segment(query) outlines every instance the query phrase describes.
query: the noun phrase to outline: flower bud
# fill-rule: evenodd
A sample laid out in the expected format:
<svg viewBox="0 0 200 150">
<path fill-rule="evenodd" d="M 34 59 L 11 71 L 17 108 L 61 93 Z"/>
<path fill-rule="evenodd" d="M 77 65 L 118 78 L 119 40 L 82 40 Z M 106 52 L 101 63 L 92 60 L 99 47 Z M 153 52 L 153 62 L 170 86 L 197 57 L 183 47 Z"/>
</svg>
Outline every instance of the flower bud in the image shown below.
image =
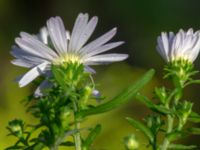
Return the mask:
<svg viewBox="0 0 200 150">
<path fill-rule="evenodd" d="M 23 121 L 18 119 L 13 119 L 15 120 L 10 121 L 7 128 L 15 135 L 19 137 L 22 137 L 23 135 L 24 122 Z"/>
<path fill-rule="evenodd" d="M 86 104 L 92 93 L 93 89 L 91 86 L 86 86 L 83 90 L 83 92 L 81 94 L 80 104 L 83 109 L 86 105 Z"/>
<path fill-rule="evenodd" d="M 139 144 L 134 134 L 132 134 L 124 138 L 124 143 L 127 150 L 137 150 L 139 148 Z"/>
</svg>

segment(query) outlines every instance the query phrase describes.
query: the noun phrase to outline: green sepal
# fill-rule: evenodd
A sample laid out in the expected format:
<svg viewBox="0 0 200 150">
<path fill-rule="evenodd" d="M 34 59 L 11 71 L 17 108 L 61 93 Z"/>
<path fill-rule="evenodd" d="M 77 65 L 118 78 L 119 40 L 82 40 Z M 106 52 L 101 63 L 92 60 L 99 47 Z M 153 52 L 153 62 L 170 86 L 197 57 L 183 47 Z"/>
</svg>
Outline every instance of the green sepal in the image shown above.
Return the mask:
<svg viewBox="0 0 200 150">
<path fill-rule="evenodd" d="M 57 81 L 60 86 L 65 87 L 65 84 L 64 79 L 65 75 L 63 71 L 61 70 L 62 69 L 56 66 L 52 65 L 52 72 L 56 81 Z"/>
<path fill-rule="evenodd" d="M 135 97 L 138 91 L 142 89 L 152 78 L 155 72 L 153 69 L 150 69 L 149 71 L 133 84 L 131 85 L 118 95 L 111 100 L 105 103 L 90 109 L 84 110 L 81 111 L 76 114 L 76 117 L 81 119 L 82 118 L 87 116 L 101 113 L 106 112 L 118 107 L 119 106 L 121 106 L 131 100 L 131 98 Z"/>
<path fill-rule="evenodd" d="M 169 147 L 169 149 L 178 150 L 188 150 L 193 149 L 198 147 L 194 145 L 190 145 L 186 146 L 188 145 L 176 144 L 170 144 Z"/>
<path fill-rule="evenodd" d="M 96 138 L 97 136 L 100 132 L 102 128 L 100 124 L 98 124 L 94 127 L 96 128 L 93 128 L 86 139 L 83 143 L 83 150 L 87 150 L 91 145 Z"/>
<path fill-rule="evenodd" d="M 150 129 L 147 127 L 142 123 L 141 122 L 129 117 L 126 118 L 130 124 L 134 127 L 138 129 L 146 135 L 150 142 L 151 143 L 153 143 L 154 139 L 154 136 Z"/>
</svg>

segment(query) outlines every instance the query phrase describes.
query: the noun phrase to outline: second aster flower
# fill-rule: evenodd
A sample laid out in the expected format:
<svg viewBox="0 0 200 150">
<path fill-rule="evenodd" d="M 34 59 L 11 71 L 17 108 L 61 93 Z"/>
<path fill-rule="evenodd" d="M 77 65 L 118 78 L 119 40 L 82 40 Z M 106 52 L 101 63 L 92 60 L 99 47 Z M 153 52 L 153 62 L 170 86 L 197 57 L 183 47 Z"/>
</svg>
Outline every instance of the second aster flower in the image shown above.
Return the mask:
<svg viewBox="0 0 200 150">
<path fill-rule="evenodd" d="M 181 29 L 177 34 L 175 34 L 172 32 L 167 33 L 163 32 L 161 34 L 158 38 L 157 41 L 157 50 L 160 54 L 167 62 L 171 62 L 176 60 L 181 59 L 191 62 L 193 62 L 197 57 L 199 53 L 200 49 L 200 31 L 193 32 L 193 29 L 190 29 L 187 31 L 186 32 Z"/>
</svg>

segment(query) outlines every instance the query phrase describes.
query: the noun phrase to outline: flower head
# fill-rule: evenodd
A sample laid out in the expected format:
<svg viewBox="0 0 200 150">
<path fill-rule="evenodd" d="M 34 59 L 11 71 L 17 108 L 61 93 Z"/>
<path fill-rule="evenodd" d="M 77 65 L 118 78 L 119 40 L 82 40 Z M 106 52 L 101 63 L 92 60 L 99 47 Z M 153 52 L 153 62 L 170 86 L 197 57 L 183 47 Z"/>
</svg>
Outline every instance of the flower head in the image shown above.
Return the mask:
<svg viewBox="0 0 200 150">
<path fill-rule="evenodd" d="M 176 35 L 172 32 L 167 33 L 163 32 L 162 31 L 161 36 L 158 37 L 157 42 L 157 50 L 160 54 L 167 62 L 171 62 L 175 60 L 179 60 L 182 59 L 187 61 L 192 62 L 195 60 L 199 53 L 200 49 L 200 31 L 195 31 L 197 32 L 193 33 L 193 29 L 190 29 L 186 32 L 181 29 L 180 29 L 178 33 Z"/>
<path fill-rule="evenodd" d="M 88 14 L 84 14 L 80 13 L 77 18 L 74 25 L 71 35 L 69 35 L 69 32 L 65 30 L 64 24 L 60 17 L 54 17 L 50 18 L 47 22 L 47 27 L 42 28 L 40 34 L 36 36 L 23 32 L 20 33 L 20 37 L 16 38 L 15 41 L 18 46 L 14 46 L 11 53 L 16 59 L 12 61 L 13 64 L 18 66 L 25 67 L 30 69 L 27 73 L 20 77 L 20 79 L 18 80 L 20 88 L 21 87 L 25 86 L 42 74 L 49 76 L 51 64 L 58 65 L 69 62 L 74 62 L 79 63 L 84 65 L 86 70 L 90 72 L 94 70 L 87 66 L 93 65 L 97 65 L 114 62 L 121 61 L 127 58 L 129 56 L 126 54 L 118 54 L 114 53 L 108 54 L 100 54 L 114 48 L 124 43 L 123 41 L 107 43 L 116 33 L 116 28 L 109 31 L 95 40 L 87 44 L 87 42 L 96 27 L 98 20 L 96 16 L 91 18 L 90 21 Z M 41 88 L 47 86 L 47 82 L 45 80 L 40 86 Z"/>
</svg>

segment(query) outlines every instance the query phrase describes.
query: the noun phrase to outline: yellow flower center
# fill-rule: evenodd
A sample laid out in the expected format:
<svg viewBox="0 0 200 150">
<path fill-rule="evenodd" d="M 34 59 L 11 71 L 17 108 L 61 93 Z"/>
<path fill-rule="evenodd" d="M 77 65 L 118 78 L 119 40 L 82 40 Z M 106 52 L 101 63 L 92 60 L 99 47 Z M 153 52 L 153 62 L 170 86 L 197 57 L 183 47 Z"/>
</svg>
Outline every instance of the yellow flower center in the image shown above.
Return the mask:
<svg viewBox="0 0 200 150">
<path fill-rule="evenodd" d="M 78 56 L 74 54 L 64 54 L 66 55 L 61 56 L 55 60 L 54 59 L 54 64 L 59 65 L 61 65 L 65 63 L 80 63 L 78 64 L 82 63 L 82 62 L 79 56 Z"/>
</svg>

